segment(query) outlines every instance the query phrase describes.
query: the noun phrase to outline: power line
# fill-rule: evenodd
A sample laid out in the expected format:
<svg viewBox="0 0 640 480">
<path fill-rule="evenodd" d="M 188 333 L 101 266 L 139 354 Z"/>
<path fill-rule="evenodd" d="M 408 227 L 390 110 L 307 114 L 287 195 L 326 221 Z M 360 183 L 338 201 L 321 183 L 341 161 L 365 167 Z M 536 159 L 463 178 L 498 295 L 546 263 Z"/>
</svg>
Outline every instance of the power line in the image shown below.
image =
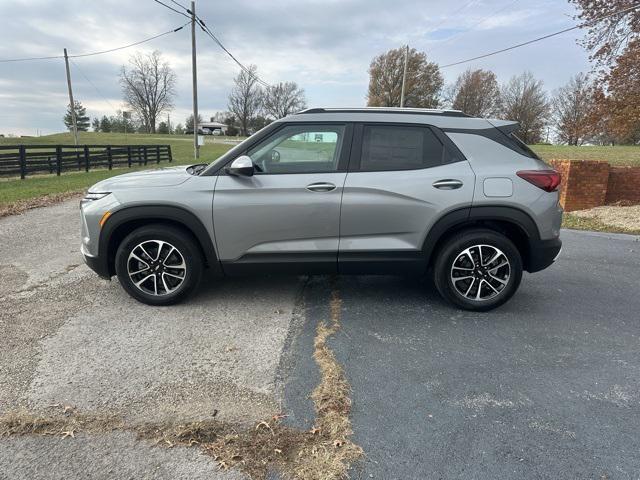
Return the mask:
<svg viewBox="0 0 640 480">
<path fill-rule="evenodd" d="M 179 31 L 185 27 L 189 23 L 186 23 L 181 26 L 172 30 L 150 37 L 144 40 L 133 43 L 123 46 L 107 50 L 102 51 L 83 54 L 70 55 L 69 58 L 76 58 L 85 57 L 109 53 L 139 45 L 156 39 Z"/>
<path fill-rule="evenodd" d="M 157 3 L 174 12 L 184 16 L 188 18 L 191 18 L 187 14 L 176 9 L 166 4 L 159 0 L 153 0 Z M 180 7 L 185 8 L 183 7 L 178 4 Z M 188 9 L 184 9 L 187 10 L 188 12 Z M 178 2 L 173 2 L 176 3 Z"/>
<path fill-rule="evenodd" d="M 137 42 L 107 50 L 88 53 L 72 55 L 68 55 L 69 58 L 78 58 L 91 56 L 105 54 L 139 45 L 156 39 L 179 31 L 185 27 L 188 23 L 185 23 L 184 25 L 169 31 L 161 33 Z M 61 55 L 56 56 L 37 57 L 10 59 L 4 59 L 0 60 L 0 63 L 18 62 L 39 60 L 60 59 L 65 57 Z"/>
<path fill-rule="evenodd" d="M 479 0 L 471 0 L 447 16 L 434 26 L 432 29 L 434 31 L 436 30 L 446 22 L 451 17 L 466 9 L 467 8 L 478 1 Z"/>
<path fill-rule="evenodd" d="M 571 27 L 549 34 L 515 45 L 488 53 L 464 60 L 440 66 L 440 68 L 446 68 L 489 57 L 501 53 L 512 50 L 534 43 L 586 26 L 596 23 L 609 17 L 630 12 L 631 11 L 640 8 L 640 4 L 595 19 L 575 26 Z"/>
<path fill-rule="evenodd" d="M 447 15 L 434 26 L 431 30 L 434 31 L 441 27 L 444 23 L 445 22 L 455 15 L 466 9 L 478 1 L 479 0 L 471 0 L 455 11 Z"/>
<path fill-rule="evenodd" d="M 252 72 L 235 57 L 222 43 L 199 16 L 195 15 L 198 24 L 204 33 L 210 37 L 243 71 L 255 79 L 257 82 L 266 87 L 271 87 L 268 83 L 259 78 L 256 74 Z M 186 11 L 186 13 L 180 11 L 166 4 L 159 0 L 153 0 L 157 3 L 176 13 L 184 16 L 190 19 L 191 10 L 175 0 L 170 0 L 172 3 Z M 474 2 L 478 0 L 471 0 L 469 4 Z"/>
<path fill-rule="evenodd" d="M 71 62 L 72 64 L 85 79 L 94 89 L 98 94 L 100 96 L 104 99 L 114 111 L 114 112 L 118 110 L 113 106 L 113 105 L 106 97 L 88 77 L 79 66 L 77 63 L 72 60 Z"/>
<path fill-rule="evenodd" d="M 202 19 L 196 16 L 202 30 L 231 58 L 243 71 L 255 79 L 257 82 L 266 87 L 270 87 L 271 85 L 264 81 L 257 75 L 239 61 L 222 43 L 217 37 L 210 29 L 205 23 Z"/>
<path fill-rule="evenodd" d="M 189 13 L 190 13 L 188 8 L 184 6 L 175 0 L 170 0 L 172 3 L 179 7 L 183 9 Z"/>
<path fill-rule="evenodd" d="M 438 46 L 441 46 L 449 42 L 454 39 L 464 35 L 468 33 L 482 24 L 489 19 L 513 6 L 515 4 L 521 0 L 514 0 L 505 6 L 493 12 L 480 20 L 464 31 L 454 35 L 440 42 L 438 42 Z"/>
</svg>

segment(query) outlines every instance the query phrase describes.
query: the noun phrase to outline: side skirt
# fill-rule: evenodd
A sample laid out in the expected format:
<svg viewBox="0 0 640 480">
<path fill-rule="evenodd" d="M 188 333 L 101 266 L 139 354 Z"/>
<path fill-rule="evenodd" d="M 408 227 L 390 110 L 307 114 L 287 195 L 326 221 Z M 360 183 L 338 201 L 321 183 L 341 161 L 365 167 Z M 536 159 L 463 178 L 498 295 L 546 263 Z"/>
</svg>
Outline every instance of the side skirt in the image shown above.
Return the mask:
<svg viewBox="0 0 640 480">
<path fill-rule="evenodd" d="M 232 276 L 263 274 L 317 274 L 374 275 L 417 275 L 424 274 L 427 269 L 427 260 L 421 251 L 414 252 L 356 252 L 342 253 L 338 256 L 334 253 L 298 254 L 248 254 L 235 261 L 221 261 L 222 268 L 225 275 Z"/>
</svg>

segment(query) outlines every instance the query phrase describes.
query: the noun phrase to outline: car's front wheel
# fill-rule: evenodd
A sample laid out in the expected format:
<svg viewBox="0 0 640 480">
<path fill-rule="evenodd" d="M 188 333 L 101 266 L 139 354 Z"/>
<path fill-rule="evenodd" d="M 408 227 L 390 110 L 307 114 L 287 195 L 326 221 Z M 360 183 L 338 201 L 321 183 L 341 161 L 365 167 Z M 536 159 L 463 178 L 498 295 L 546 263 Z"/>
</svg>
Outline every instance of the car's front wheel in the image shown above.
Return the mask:
<svg viewBox="0 0 640 480">
<path fill-rule="evenodd" d="M 149 305 L 169 305 L 181 301 L 195 289 L 199 282 L 202 274 L 203 262 L 198 246 L 189 234 L 177 228 L 160 224 L 141 227 L 130 233 L 120 244 L 117 250 L 115 261 L 116 273 L 123 288 L 134 298 Z"/>
<path fill-rule="evenodd" d="M 522 261 L 519 251 L 507 237 L 491 230 L 478 229 L 465 231 L 451 238 L 440 251 L 435 262 L 434 278 L 437 289 L 444 298 L 463 309 L 477 311 L 488 311 L 504 303 L 516 292 L 522 277 Z"/>
</svg>

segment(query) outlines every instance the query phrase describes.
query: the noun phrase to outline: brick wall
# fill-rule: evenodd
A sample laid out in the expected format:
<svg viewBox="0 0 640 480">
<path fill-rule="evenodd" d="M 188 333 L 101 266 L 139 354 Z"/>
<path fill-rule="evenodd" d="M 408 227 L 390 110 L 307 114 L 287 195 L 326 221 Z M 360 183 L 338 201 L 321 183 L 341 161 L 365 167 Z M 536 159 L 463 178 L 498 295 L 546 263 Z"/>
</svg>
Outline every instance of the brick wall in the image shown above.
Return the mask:
<svg viewBox="0 0 640 480">
<path fill-rule="evenodd" d="M 619 202 L 635 204 L 640 204 L 640 167 L 610 167 L 608 185 L 605 203 L 609 204 Z"/>
<path fill-rule="evenodd" d="M 598 206 L 619 202 L 640 204 L 640 167 L 618 167 L 610 166 L 608 162 L 600 161 L 573 161 L 558 159 L 549 162 L 562 176 L 562 183 L 560 189 L 560 202 L 566 211 L 572 211 L 592 208 Z"/>
<path fill-rule="evenodd" d="M 556 170 L 561 174 L 560 197 L 560 204 L 564 206 L 566 201 L 567 189 L 566 187 L 569 174 L 570 161 L 564 160 L 552 160 L 547 162 Z"/>
</svg>

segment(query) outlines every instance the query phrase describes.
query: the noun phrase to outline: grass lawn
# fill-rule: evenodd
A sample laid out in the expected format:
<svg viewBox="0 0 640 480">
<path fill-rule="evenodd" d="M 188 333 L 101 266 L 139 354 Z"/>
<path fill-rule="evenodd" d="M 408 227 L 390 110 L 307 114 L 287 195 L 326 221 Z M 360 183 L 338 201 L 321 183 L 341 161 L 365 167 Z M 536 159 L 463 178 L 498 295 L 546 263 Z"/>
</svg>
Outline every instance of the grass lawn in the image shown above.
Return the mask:
<svg viewBox="0 0 640 480">
<path fill-rule="evenodd" d="M 58 177 L 50 175 L 38 175 L 29 177 L 25 180 L 15 179 L 0 179 L 0 207 L 34 199 L 45 196 L 84 190 L 99 180 L 140 168 L 136 167 L 131 169 L 123 168 L 111 170 L 95 170 L 88 173 L 80 172 L 67 172 Z M 84 144 L 171 144 L 174 161 L 171 165 L 182 165 L 194 163 L 192 137 L 187 135 L 135 134 L 119 134 L 80 132 L 79 143 Z M 612 164 L 640 166 L 640 146 L 616 146 L 612 147 L 592 146 L 573 147 L 565 146 L 533 145 L 533 150 L 545 159 L 604 160 Z M 40 137 L 24 138 L 0 138 L 0 144 L 73 144 L 71 132 Z M 223 137 L 206 137 L 207 142 L 201 149 L 200 163 L 210 163 L 233 146 L 222 142 Z M 155 168 L 154 164 L 145 168 Z"/>
<path fill-rule="evenodd" d="M 18 178 L 0 179 L 0 206 L 6 205 L 47 195 L 58 194 L 75 191 L 82 191 L 100 180 L 142 168 L 122 168 L 111 170 L 101 169 L 88 172 L 63 172 L 60 177 L 53 175 L 38 175 L 28 176 L 24 181 Z M 80 132 L 79 144 L 171 144 L 173 163 L 164 162 L 160 166 L 184 165 L 196 163 L 193 159 L 193 141 L 191 136 L 136 134 L 115 134 L 84 132 Z M 21 143 L 26 144 L 74 144 L 71 133 L 66 133 L 32 138 L 0 138 L 0 145 L 5 145 Z M 221 137 L 207 137 L 207 142 L 200 150 L 200 163 L 208 163 L 214 160 L 231 148 L 230 144 L 223 144 Z M 154 164 L 143 168 L 158 168 Z"/>
<path fill-rule="evenodd" d="M 529 147 L 542 158 L 545 160 L 557 159 L 578 160 L 599 160 L 606 161 L 613 165 L 617 165 L 640 166 L 640 146 L 584 146 L 548 145 L 533 145 Z"/>
</svg>

